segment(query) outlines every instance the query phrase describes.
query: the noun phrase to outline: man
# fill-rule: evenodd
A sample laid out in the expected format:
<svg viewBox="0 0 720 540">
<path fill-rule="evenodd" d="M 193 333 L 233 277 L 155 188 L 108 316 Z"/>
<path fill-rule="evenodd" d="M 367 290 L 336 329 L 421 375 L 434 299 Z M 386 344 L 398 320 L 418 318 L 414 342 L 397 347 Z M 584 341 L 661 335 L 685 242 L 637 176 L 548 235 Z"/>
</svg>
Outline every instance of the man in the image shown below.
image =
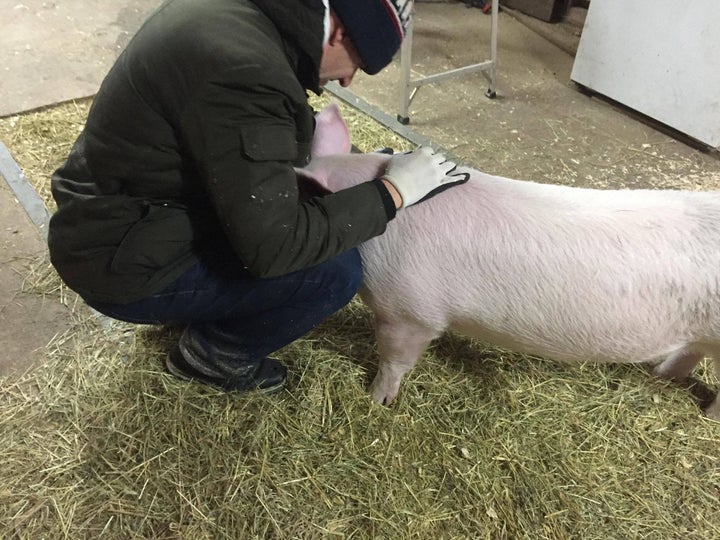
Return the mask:
<svg viewBox="0 0 720 540">
<path fill-rule="evenodd" d="M 186 328 L 165 362 L 169 371 L 178 377 L 197 380 L 227 390 L 279 391 L 286 379 L 285 366 L 266 356 L 293 341 L 351 300 L 361 283 L 362 271 L 356 245 L 382 232 L 397 210 L 466 178 L 447 176 L 455 165 L 425 148 L 393 157 L 383 178 L 325 197 L 300 198 L 293 166 L 307 164 L 314 123 L 305 90 L 320 93 L 325 81 L 336 80 L 347 87 L 359 67 L 372 75 L 387 65 L 401 44 L 412 2 L 399 0 L 289 0 L 167 0 L 141 28 L 106 77 L 94 101 L 85 126 L 65 164 L 53 175 L 52 189 L 59 208 L 50 221 L 49 245 L 52 262 L 65 282 L 97 310 L 113 318 L 136 323 L 181 324 Z"/>
</svg>

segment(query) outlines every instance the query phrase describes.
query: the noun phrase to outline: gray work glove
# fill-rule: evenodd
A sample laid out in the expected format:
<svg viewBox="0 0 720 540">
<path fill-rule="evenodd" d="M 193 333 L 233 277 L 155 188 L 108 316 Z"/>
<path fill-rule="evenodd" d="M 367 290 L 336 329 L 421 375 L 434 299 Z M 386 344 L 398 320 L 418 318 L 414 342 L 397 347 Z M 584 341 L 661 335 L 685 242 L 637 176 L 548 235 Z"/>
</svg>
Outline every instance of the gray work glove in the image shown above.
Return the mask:
<svg viewBox="0 0 720 540">
<path fill-rule="evenodd" d="M 385 173 L 380 177 L 391 183 L 402 197 L 402 209 L 427 199 L 448 188 L 467 181 L 470 176 L 466 173 L 451 174 L 456 168 L 455 163 L 446 160 L 444 155 L 434 153 L 430 147 L 421 147 L 412 151 L 395 155 L 389 160 Z"/>
</svg>

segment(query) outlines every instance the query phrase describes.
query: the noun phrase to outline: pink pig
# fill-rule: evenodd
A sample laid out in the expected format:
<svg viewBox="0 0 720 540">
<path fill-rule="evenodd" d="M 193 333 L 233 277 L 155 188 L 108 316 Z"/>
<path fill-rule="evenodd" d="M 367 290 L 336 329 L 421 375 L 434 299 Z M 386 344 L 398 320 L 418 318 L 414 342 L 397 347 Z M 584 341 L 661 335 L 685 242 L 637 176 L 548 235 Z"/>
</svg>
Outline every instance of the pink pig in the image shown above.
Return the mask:
<svg viewBox="0 0 720 540">
<path fill-rule="evenodd" d="M 513 180 L 468 169 L 470 181 L 417 205 L 400 210 L 384 234 L 360 246 L 365 275 L 360 297 L 374 313 L 380 363 L 370 391 L 375 402 L 388 404 L 397 397 L 402 376 L 412 368 L 430 342 L 448 329 L 511 350 L 564 361 L 653 363 L 655 375 L 682 381 L 705 356 L 714 357 L 715 367 L 720 375 L 720 192 L 691 192 L 667 190 L 594 190 Z M 313 158 L 305 173 L 331 192 L 380 176 L 389 157 L 382 154 L 348 154 L 349 134 L 337 107 L 331 106 L 319 114 Z M 720 418 L 720 396 L 705 410 L 712 418 Z"/>
</svg>

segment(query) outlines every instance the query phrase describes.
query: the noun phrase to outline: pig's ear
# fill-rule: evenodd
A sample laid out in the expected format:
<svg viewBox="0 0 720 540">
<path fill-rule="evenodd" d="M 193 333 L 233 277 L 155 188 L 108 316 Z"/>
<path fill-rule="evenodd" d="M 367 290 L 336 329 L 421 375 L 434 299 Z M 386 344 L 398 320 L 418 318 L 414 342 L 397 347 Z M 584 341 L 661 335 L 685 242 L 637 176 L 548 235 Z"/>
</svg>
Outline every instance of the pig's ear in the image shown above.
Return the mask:
<svg viewBox="0 0 720 540">
<path fill-rule="evenodd" d="M 316 124 L 311 150 L 312 157 L 317 157 L 338 154 L 342 154 L 350 152 L 351 146 L 349 132 L 347 127 L 343 119 L 338 104 L 332 103 L 317 114 L 315 118 Z"/>
</svg>

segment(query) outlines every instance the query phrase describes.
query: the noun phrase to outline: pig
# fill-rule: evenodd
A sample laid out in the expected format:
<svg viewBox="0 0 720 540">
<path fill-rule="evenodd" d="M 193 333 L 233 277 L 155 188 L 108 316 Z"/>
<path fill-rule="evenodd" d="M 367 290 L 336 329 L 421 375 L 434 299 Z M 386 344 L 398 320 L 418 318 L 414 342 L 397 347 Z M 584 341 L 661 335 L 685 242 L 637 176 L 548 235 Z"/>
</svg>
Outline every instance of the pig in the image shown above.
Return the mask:
<svg viewBox="0 0 720 540">
<path fill-rule="evenodd" d="M 470 174 L 469 181 L 416 205 L 399 210 L 383 234 L 359 246 L 365 274 L 359 296 L 373 313 L 380 365 L 369 392 L 377 403 L 388 404 L 397 398 L 402 377 L 414 366 L 430 342 L 449 330 L 510 350 L 566 362 L 650 363 L 656 376 L 681 381 L 705 357 L 713 357 L 715 369 L 720 376 L 720 192 L 665 190 L 598 190 L 537 183 L 494 176 L 471 168 L 458 168 Z M 312 161 L 301 174 L 331 193 L 380 176 L 390 156 L 379 153 L 349 154 L 349 134 L 338 108 L 332 105 L 318 114 Z M 720 420 L 720 395 L 706 410 L 708 416 Z"/>
</svg>

